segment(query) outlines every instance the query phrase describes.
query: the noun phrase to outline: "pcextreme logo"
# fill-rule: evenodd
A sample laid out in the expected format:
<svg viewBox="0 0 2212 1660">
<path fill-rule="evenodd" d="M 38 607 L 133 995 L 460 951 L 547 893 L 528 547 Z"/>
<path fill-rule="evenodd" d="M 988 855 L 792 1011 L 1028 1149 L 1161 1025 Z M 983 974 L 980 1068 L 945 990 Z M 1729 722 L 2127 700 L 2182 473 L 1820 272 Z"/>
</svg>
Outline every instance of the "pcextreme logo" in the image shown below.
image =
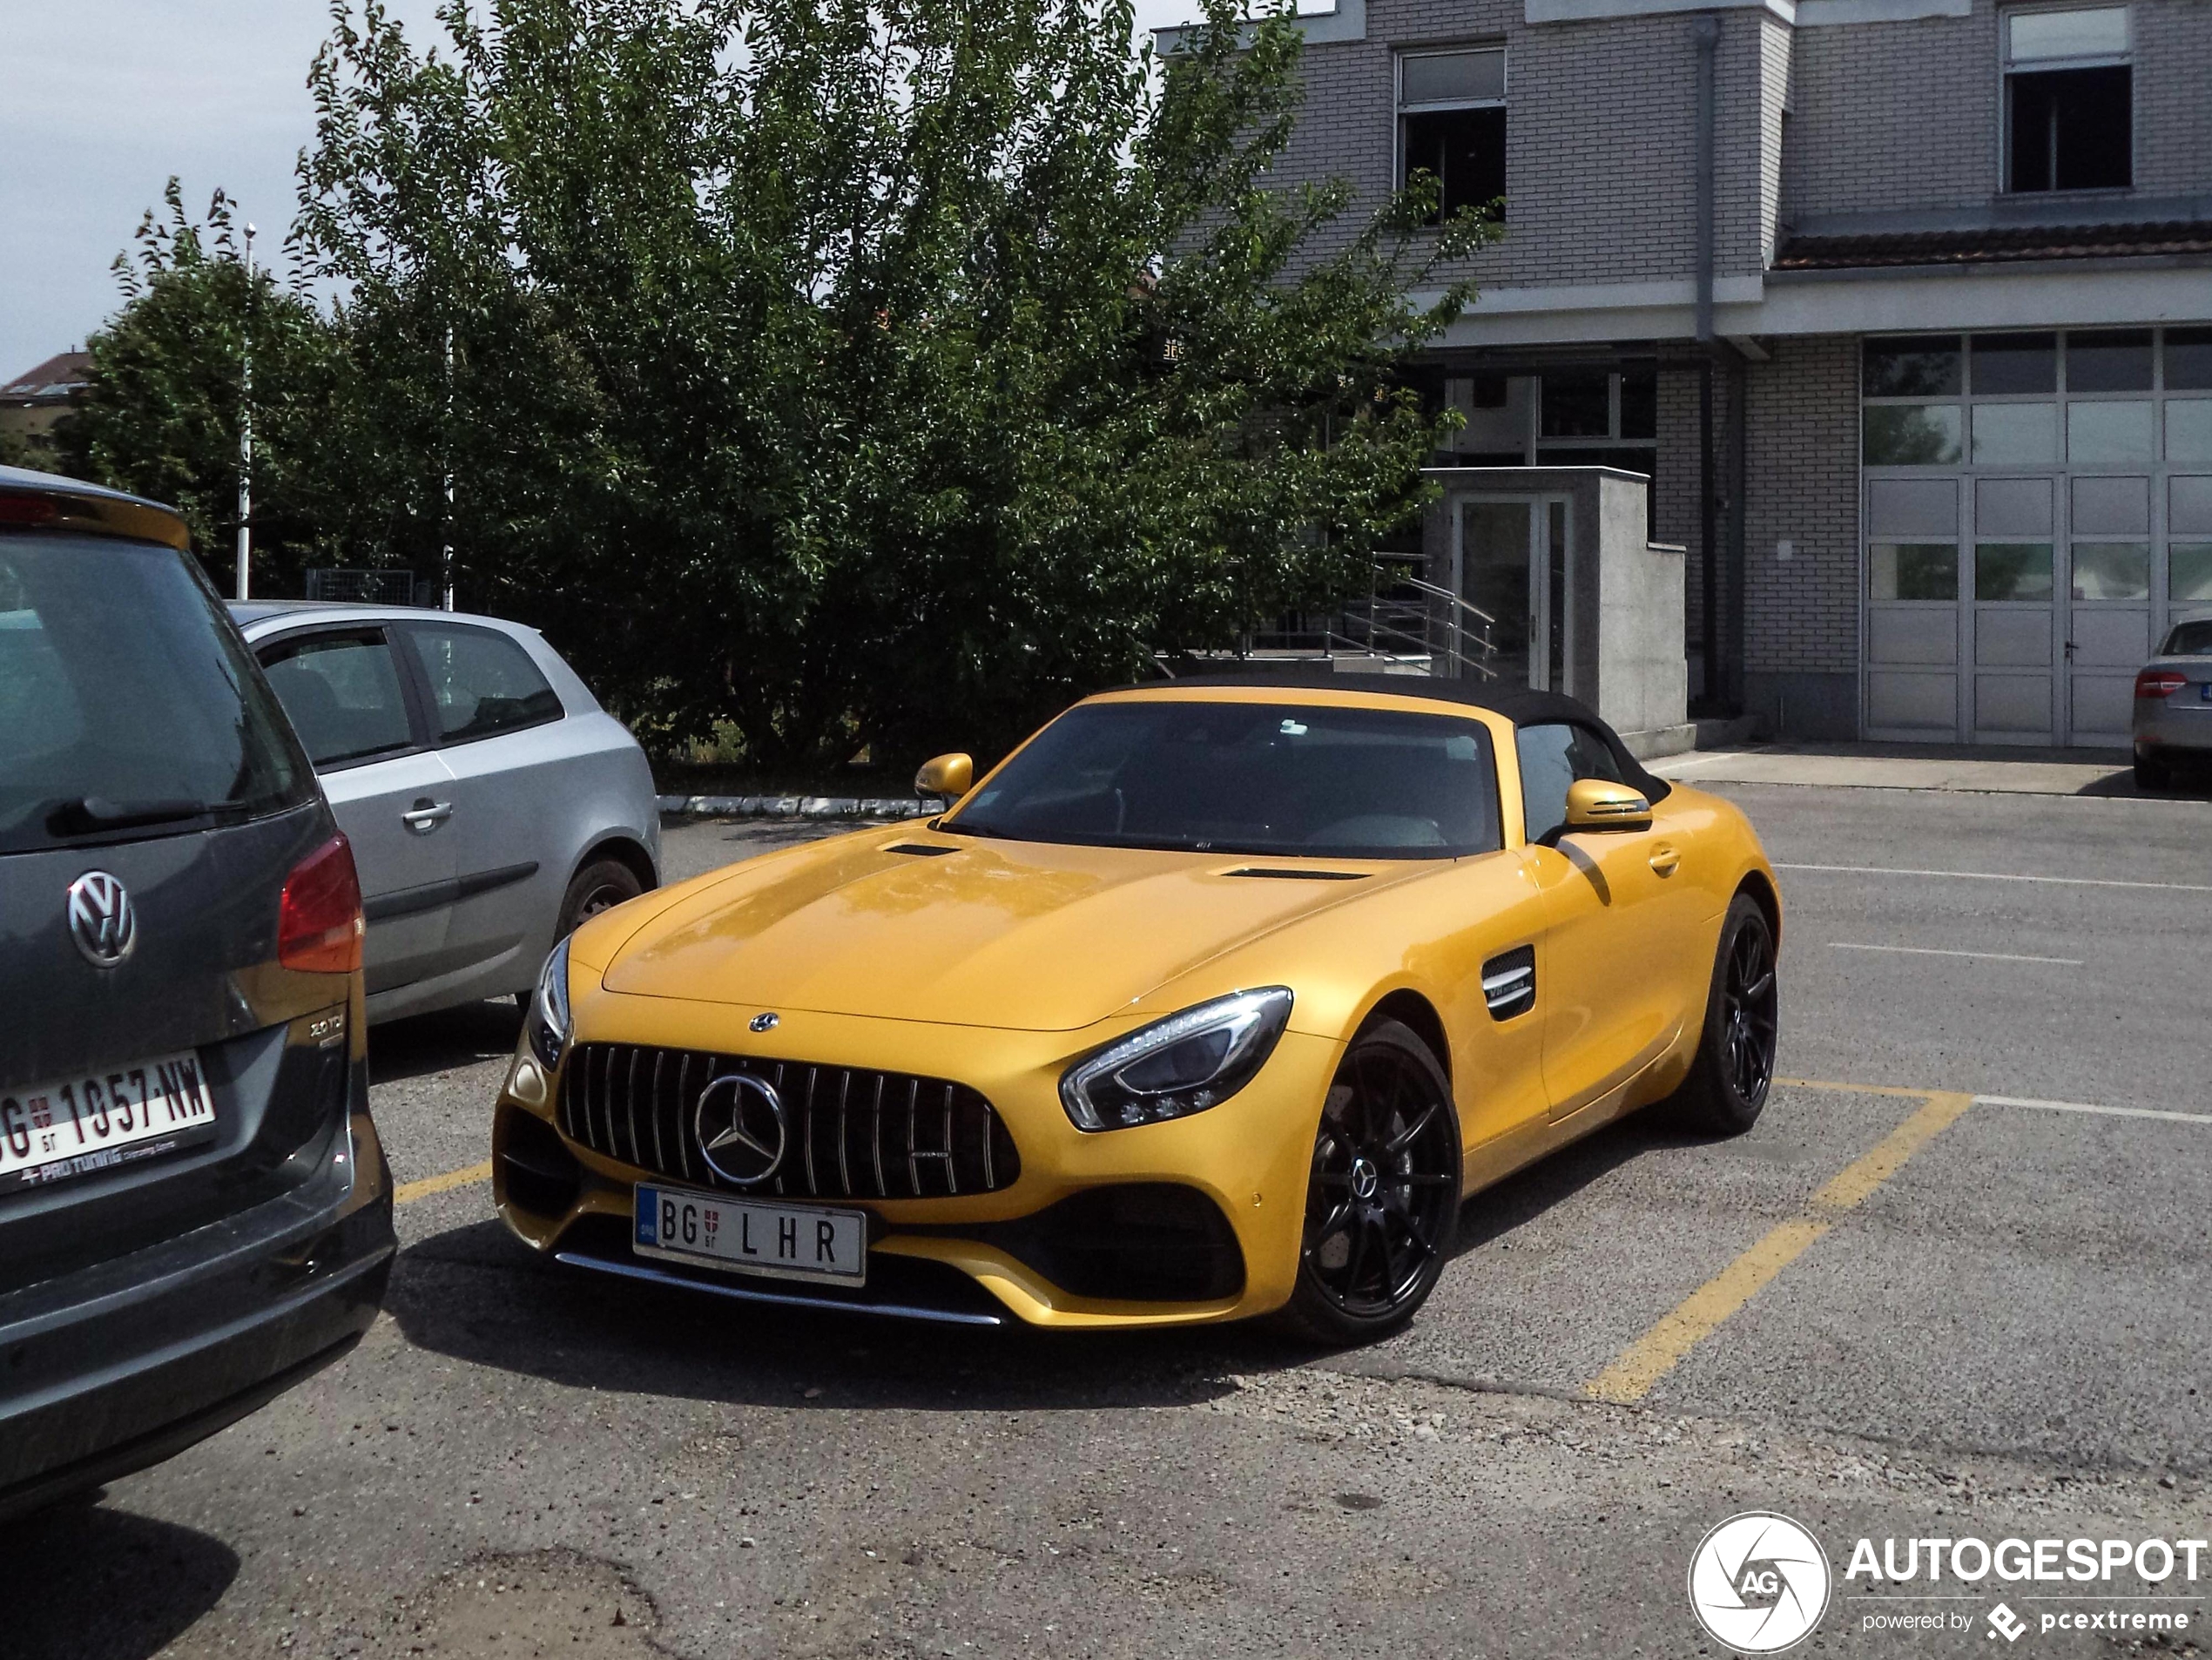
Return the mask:
<svg viewBox="0 0 2212 1660">
<path fill-rule="evenodd" d="M 1827 1608 L 1832 1582 L 1828 1558 L 1811 1532 L 1795 1521 L 1775 1513 L 1754 1511 L 1730 1517 L 1704 1535 L 1693 1555 L 1689 1578 L 1689 1601 L 1698 1621 L 1715 1641 L 1743 1654 L 1765 1655 L 1789 1649 L 1811 1633 Z"/>
</svg>

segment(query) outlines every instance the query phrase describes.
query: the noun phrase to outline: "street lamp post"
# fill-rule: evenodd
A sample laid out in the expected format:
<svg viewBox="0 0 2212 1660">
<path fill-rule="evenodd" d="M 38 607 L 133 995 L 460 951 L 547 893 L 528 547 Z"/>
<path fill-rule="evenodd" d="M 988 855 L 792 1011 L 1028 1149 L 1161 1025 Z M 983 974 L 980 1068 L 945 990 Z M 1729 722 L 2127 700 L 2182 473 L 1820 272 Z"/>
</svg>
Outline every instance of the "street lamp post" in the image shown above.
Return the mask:
<svg viewBox="0 0 2212 1660">
<path fill-rule="evenodd" d="M 256 228 L 249 222 L 245 228 L 246 290 L 242 327 L 241 422 L 240 426 L 236 561 L 236 598 L 242 602 L 250 598 L 251 483 L 253 453 L 252 410 L 251 309 L 253 290 L 253 244 Z"/>
</svg>

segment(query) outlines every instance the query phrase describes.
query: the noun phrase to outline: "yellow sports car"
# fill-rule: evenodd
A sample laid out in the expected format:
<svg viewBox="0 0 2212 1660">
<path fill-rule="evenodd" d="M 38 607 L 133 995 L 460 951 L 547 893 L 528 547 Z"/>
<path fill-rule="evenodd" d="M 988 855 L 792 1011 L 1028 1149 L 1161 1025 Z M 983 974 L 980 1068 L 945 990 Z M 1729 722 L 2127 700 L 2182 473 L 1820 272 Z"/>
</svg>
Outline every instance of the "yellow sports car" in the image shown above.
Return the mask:
<svg viewBox="0 0 2212 1660">
<path fill-rule="evenodd" d="M 519 1237 L 571 1265 L 757 1301 L 833 1306 L 960 1322 L 1099 1327 L 1225 1320 L 1272 1312 L 1319 1340 L 1356 1343 L 1406 1321 L 1445 1270 L 1462 1199 L 1563 1144 L 1662 1098 L 1711 1132 L 1748 1128 L 1765 1101 L 1776 1049 L 1778 892 L 1755 833 L 1731 804 L 1649 776 L 1581 703 L 1417 677 L 1190 679 L 1100 694 L 1070 707 L 971 789 L 965 755 L 925 766 L 923 789 L 958 799 L 943 815 L 785 849 L 637 899 L 590 920 L 550 956 L 495 1117 L 497 1206 Z"/>
</svg>

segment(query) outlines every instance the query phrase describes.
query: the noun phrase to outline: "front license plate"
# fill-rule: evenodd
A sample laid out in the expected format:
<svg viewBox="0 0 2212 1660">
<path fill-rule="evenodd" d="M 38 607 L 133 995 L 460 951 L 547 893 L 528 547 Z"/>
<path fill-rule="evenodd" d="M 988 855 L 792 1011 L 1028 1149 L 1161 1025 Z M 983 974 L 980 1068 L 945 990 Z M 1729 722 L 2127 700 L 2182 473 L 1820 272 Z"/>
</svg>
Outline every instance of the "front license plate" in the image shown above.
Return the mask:
<svg viewBox="0 0 2212 1660">
<path fill-rule="evenodd" d="M 636 1187 L 634 1248 L 640 1254 L 776 1277 L 855 1285 L 866 1283 L 866 1219 L 861 1212 L 730 1198 L 726 1196 L 641 1184 Z"/>
<path fill-rule="evenodd" d="M 61 1180 L 172 1151 L 213 1137 L 217 1123 L 212 1095 L 196 1054 L 185 1052 L 0 1094 L 0 1191 Z"/>
</svg>

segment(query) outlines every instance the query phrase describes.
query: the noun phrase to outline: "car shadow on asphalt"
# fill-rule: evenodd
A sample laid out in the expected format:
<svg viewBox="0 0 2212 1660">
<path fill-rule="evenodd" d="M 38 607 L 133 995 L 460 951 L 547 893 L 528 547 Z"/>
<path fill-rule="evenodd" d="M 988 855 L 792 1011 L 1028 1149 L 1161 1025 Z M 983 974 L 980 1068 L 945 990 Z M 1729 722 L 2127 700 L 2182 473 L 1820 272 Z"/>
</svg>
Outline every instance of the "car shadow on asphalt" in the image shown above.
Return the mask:
<svg viewBox="0 0 2212 1660">
<path fill-rule="evenodd" d="M 1681 1129 L 1668 1119 L 1661 1108 L 1639 1110 L 1471 1197 L 1462 1206 L 1452 1254 L 1456 1259 L 1528 1224 L 1619 1168 L 1647 1155 L 1707 1145 L 1714 1138 Z"/>
<path fill-rule="evenodd" d="M 1234 1392 L 1232 1374 L 1297 1366 L 1316 1352 L 1262 1327 L 1245 1326 L 1129 1333 L 1069 1333 L 940 1326 L 870 1316 L 743 1305 L 672 1289 L 610 1279 L 536 1258 L 495 1219 L 434 1234 L 401 1252 L 385 1304 L 409 1342 L 433 1353 L 570 1387 L 746 1405 L 847 1409 L 1038 1410 L 1191 1404 Z"/>
<path fill-rule="evenodd" d="M 2192 770 L 2176 769 L 2168 785 L 2155 790 L 2146 789 L 2135 783 L 2130 772 L 2121 772 L 2087 785 L 2075 793 L 2078 796 L 2199 802 L 2212 801 L 2212 766 L 2202 766 Z"/>
<path fill-rule="evenodd" d="M 511 998 L 471 1002 L 454 1009 L 380 1023 L 372 1027 L 368 1046 L 371 1083 L 378 1085 L 448 1070 L 511 1055 L 520 1035 L 523 1010 Z"/>
<path fill-rule="evenodd" d="M 240 1569 L 239 1558 L 226 1544 L 192 1529 L 87 1500 L 58 1507 L 0 1527 L 0 1552 L 16 1563 L 0 1639 L 0 1652 L 28 1660 L 141 1660 L 161 1651 L 215 1607 Z"/>
<path fill-rule="evenodd" d="M 409 1343 L 432 1353 L 569 1387 L 740 1404 L 839 1408 L 1064 1410 L 1196 1404 L 1235 1392 L 1235 1377 L 1325 1361 L 1330 1353 L 1259 1323 L 1114 1333 L 941 1327 L 867 1316 L 739 1305 L 675 1289 L 608 1279 L 536 1258 L 496 1220 L 479 1221 L 429 1236 L 402 1251 L 386 1303 Z M 1636 1115 L 1477 1195 L 1463 1208 L 1455 1254 L 1471 1252 L 1525 1225 L 1623 1164 L 1653 1151 L 1701 1144 L 1648 1113 Z M 1451 1297 L 1451 1270 L 1435 1296 Z"/>
</svg>

